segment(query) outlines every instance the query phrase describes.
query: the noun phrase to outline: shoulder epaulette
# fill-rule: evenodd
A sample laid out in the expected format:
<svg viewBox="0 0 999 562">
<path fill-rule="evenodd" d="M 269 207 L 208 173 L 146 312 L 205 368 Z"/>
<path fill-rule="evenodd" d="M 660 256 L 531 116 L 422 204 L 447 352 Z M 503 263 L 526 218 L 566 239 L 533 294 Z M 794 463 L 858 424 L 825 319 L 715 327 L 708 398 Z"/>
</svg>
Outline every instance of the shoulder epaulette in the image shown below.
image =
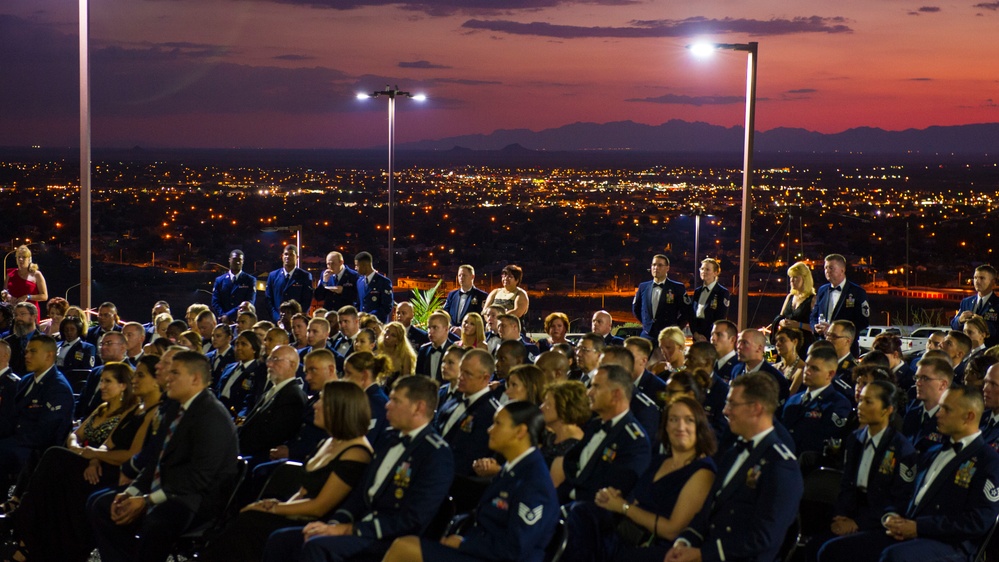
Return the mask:
<svg viewBox="0 0 999 562">
<path fill-rule="evenodd" d="M 778 442 L 773 445 L 774 450 L 785 460 L 798 461 L 795 455 L 787 446 L 782 443 Z"/>
<path fill-rule="evenodd" d="M 432 432 L 427 434 L 426 439 L 429 443 L 437 449 L 448 446 L 445 440 L 437 433 Z"/>
<path fill-rule="evenodd" d="M 489 403 L 493 408 L 495 410 L 499 410 L 502 406 L 502 405 L 499 401 L 499 400 L 494 397 L 490 397 L 492 398 L 489 398 Z"/>
<path fill-rule="evenodd" d="M 656 403 L 647 395 L 645 393 L 636 391 L 636 396 L 639 400 L 639 401 L 643 403 L 647 406 L 653 407 L 657 407 Z"/>
<path fill-rule="evenodd" d="M 634 422 L 626 424 L 625 429 L 626 433 L 634 440 L 637 440 L 641 438 L 646 437 L 645 433 L 640 424 Z"/>
</svg>

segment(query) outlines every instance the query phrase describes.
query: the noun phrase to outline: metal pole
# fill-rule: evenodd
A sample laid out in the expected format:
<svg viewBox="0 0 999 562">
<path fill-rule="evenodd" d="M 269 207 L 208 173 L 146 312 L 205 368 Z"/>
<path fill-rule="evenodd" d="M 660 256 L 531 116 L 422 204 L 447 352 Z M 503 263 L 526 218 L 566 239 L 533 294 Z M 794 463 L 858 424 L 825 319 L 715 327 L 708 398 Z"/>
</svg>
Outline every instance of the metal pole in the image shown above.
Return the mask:
<svg viewBox="0 0 999 562">
<path fill-rule="evenodd" d="M 91 243 L 91 141 L 89 47 L 89 0 L 79 0 L 80 86 L 80 264 L 80 305 L 85 311 L 91 308 L 91 270 L 92 264 Z"/>
<path fill-rule="evenodd" d="M 300 228 L 296 230 L 296 241 L 297 255 L 296 259 L 297 263 L 296 265 L 300 267 L 301 261 L 301 230 Z"/>
<path fill-rule="evenodd" d="M 738 315 L 738 325 L 740 330 L 748 328 L 748 299 L 750 260 L 750 239 L 752 208 L 752 162 L 755 120 L 756 86 L 757 52 L 758 48 L 758 42 L 749 42 L 748 47 L 745 138 L 744 157 L 743 200 L 740 251 L 740 273 Z"/>
<path fill-rule="evenodd" d="M 394 235 L 393 194 L 393 167 L 394 163 L 395 111 L 395 92 L 388 95 L 388 232 L 388 260 L 387 265 L 388 277 L 394 280 L 394 256 L 393 241 Z"/>
<path fill-rule="evenodd" d="M 695 269 L 691 287 L 692 288 L 696 287 L 697 282 L 699 278 L 699 245 L 700 227 L 701 217 L 700 213 L 695 213 L 695 235 L 694 262 Z"/>
</svg>

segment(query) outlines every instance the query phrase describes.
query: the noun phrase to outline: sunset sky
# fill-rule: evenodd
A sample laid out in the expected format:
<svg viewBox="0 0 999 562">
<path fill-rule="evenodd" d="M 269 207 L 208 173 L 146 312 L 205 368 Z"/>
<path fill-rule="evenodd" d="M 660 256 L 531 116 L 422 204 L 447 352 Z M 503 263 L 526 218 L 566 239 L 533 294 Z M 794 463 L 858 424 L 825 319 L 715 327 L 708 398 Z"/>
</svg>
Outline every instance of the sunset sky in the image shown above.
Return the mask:
<svg viewBox="0 0 999 562">
<path fill-rule="evenodd" d="M 656 125 L 674 118 L 730 126 L 743 122 L 746 54 L 726 51 L 708 60 L 694 58 L 683 46 L 700 39 L 760 43 L 757 130 L 793 126 L 831 134 L 862 125 L 892 130 L 999 121 L 999 2 L 908 0 L 777 1 L 769 0 L 600 0 L 585 2 L 550 0 L 429 0 L 409 3 L 375 0 L 91 0 L 93 134 L 94 146 L 360 148 L 385 145 L 385 100 L 356 101 L 355 93 L 393 85 L 429 96 L 428 102 L 399 101 L 396 138 L 401 142 L 522 128 L 538 130 L 579 122 L 631 121 Z M 77 0 L 10 0 L 0 3 L 0 146 L 78 144 Z"/>
</svg>

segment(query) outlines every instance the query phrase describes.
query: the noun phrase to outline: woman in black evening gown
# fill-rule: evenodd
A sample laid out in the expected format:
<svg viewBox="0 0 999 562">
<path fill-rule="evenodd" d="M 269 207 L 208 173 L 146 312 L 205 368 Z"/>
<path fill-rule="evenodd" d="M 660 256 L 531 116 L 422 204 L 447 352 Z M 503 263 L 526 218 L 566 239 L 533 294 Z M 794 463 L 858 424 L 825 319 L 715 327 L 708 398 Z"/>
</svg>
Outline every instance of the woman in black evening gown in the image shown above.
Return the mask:
<svg viewBox="0 0 999 562">
<path fill-rule="evenodd" d="M 781 310 L 778 328 L 792 328 L 800 330 L 803 334 L 802 348 L 798 350 L 799 354 L 803 354 L 815 339 L 810 322 L 810 318 L 815 292 L 811 269 L 804 262 L 797 262 L 786 271 L 789 277 L 790 291 L 785 300 Z M 772 336 L 776 336 L 776 330 L 774 330 Z"/>
</svg>

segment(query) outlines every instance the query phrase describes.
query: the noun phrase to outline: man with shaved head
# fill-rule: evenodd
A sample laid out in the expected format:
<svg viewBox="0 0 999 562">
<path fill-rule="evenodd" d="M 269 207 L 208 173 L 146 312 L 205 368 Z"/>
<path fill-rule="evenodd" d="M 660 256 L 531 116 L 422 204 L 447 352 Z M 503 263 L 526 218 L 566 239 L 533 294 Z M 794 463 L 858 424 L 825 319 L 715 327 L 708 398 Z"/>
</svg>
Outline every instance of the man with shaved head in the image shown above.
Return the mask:
<svg viewBox="0 0 999 562">
<path fill-rule="evenodd" d="M 546 383 L 548 384 L 567 380 L 570 367 L 570 360 L 563 354 L 556 351 L 548 351 L 541 354 L 534 364 L 544 372 Z"/>
<path fill-rule="evenodd" d="M 734 367 L 732 373 L 732 381 L 739 376 L 759 372 L 764 372 L 770 374 L 778 384 L 779 390 L 778 406 L 782 407 L 789 396 L 789 382 L 779 370 L 765 360 L 766 335 L 755 329 L 746 329 L 739 334 L 736 344 L 736 349 L 739 362 Z"/>
<path fill-rule="evenodd" d="M 611 334 L 613 320 L 611 315 L 605 310 L 599 310 L 593 314 L 591 321 L 591 326 L 592 332 L 597 334 L 603 337 L 606 345 L 624 345 L 624 339 Z"/>
</svg>

